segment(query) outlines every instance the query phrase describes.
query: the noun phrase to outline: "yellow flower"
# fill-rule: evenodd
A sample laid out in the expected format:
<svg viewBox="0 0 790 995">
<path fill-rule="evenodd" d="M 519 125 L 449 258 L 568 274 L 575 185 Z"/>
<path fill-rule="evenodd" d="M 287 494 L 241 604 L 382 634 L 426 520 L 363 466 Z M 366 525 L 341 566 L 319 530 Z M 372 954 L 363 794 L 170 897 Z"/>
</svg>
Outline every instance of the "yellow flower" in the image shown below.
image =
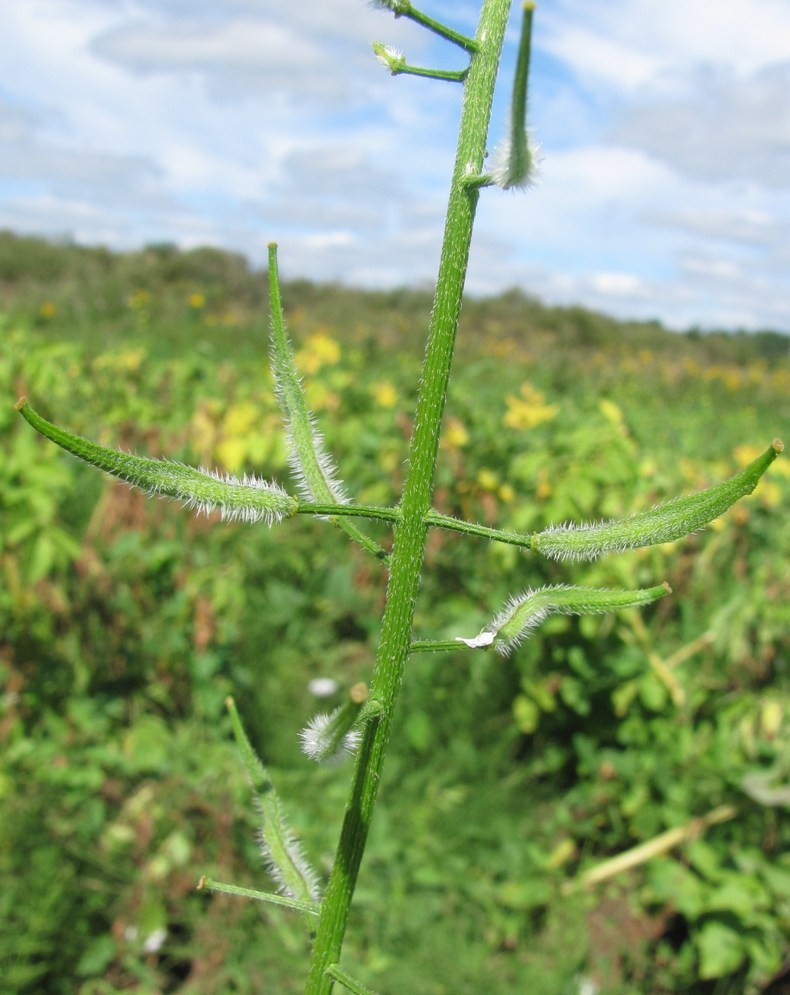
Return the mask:
<svg viewBox="0 0 790 995">
<path fill-rule="evenodd" d="M 188 304 L 191 309 L 196 310 L 200 310 L 204 308 L 206 301 L 204 294 L 200 292 L 193 292 L 188 299 Z"/>
<path fill-rule="evenodd" d="M 151 295 L 147 290 L 139 289 L 133 292 L 129 297 L 127 302 L 129 307 L 133 310 L 139 311 L 144 309 L 150 303 Z"/>
<path fill-rule="evenodd" d="M 506 398 L 507 410 L 503 419 L 503 424 L 507 427 L 517 430 L 531 429 L 554 418 L 560 410 L 557 404 L 546 405 L 543 393 L 534 388 L 527 382 L 522 385 L 519 398 L 509 394 Z"/>
<path fill-rule="evenodd" d="M 483 467 L 479 472 L 477 476 L 477 482 L 483 490 L 490 491 L 495 491 L 499 485 L 499 476 L 491 470 Z"/>
<path fill-rule="evenodd" d="M 515 498 L 515 490 L 511 485 L 506 483 L 499 488 L 499 496 L 502 501 L 506 503 L 512 502 Z"/>
<path fill-rule="evenodd" d="M 242 401 L 230 406 L 224 416 L 222 429 L 224 437 L 233 436 L 244 436 L 248 434 L 260 419 L 259 411 L 251 401 Z"/>
<path fill-rule="evenodd" d="M 598 407 L 601 412 L 607 420 L 614 426 L 621 426 L 623 423 L 623 414 L 621 408 L 614 402 L 605 398 L 600 400 Z"/>
<path fill-rule="evenodd" d="M 296 353 L 295 361 L 298 368 L 307 374 L 314 374 L 325 365 L 335 365 L 340 361 L 341 350 L 337 341 L 324 332 L 316 332 L 307 338 L 303 347 Z"/>
<path fill-rule="evenodd" d="M 545 471 L 541 471 L 539 476 L 540 478 L 535 491 L 535 497 L 539 500 L 545 500 L 552 495 L 553 491 L 552 485 Z"/>
<path fill-rule="evenodd" d="M 99 355 L 94 361 L 93 365 L 96 370 L 108 370 L 116 372 L 126 372 L 133 373 L 139 370 L 146 357 L 146 351 L 141 348 L 135 348 L 116 353 L 112 352 Z"/>
<path fill-rule="evenodd" d="M 230 406 L 223 417 L 220 432 L 220 437 L 215 449 L 215 457 L 224 470 L 233 471 L 248 463 L 260 461 L 268 452 L 270 445 L 266 433 L 261 430 L 266 417 L 264 412 L 251 400 L 244 400 Z"/>
<path fill-rule="evenodd" d="M 45 301 L 40 305 L 39 313 L 42 318 L 48 320 L 53 318 L 56 313 L 56 305 L 51 301 Z"/>
<path fill-rule="evenodd" d="M 468 432 L 462 422 L 456 417 L 450 416 L 447 419 L 442 439 L 444 446 L 449 449 L 458 449 L 462 448 L 468 444 L 469 440 Z"/>
<path fill-rule="evenodd" d="M 375 401 L 380 407 L 389 409 L 395 407 L 397 400 L 397 394 L 393 385 L 389 381 L 384 381 L 372 385 L 371 392 Z"/>
</svg>

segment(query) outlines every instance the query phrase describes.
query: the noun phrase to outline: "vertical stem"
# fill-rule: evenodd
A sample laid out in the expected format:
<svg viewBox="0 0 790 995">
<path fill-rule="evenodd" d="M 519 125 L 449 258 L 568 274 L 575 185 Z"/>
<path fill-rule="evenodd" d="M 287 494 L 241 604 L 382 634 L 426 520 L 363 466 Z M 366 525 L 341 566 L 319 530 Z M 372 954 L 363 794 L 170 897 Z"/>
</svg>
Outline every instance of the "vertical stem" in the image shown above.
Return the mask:
<svg viewBox="0 0 790 995">
<path fill-rule="evenodd" d="M 321 911 L 305 995 L 329 995 L 335 981 L 324 973 L 327 967 L 339 960 L 354 889 L 366 842 L 377 794 L 397 696 L 409 651 L 414 608 L 420 585 L 440 432 L 464 285 L 474 218 L 479 192 L 467 179 L 481 175 L 494 88 L 511 0 L 484 0 L 476 36 L 480 50 L 473 54 L 465 82 L 456 158 L 450 193 L 438 276 L 401 505 L 401 519 L 395 526 L 391 565 L 378 654 L 370 695 L 382 704 L 382 714 L 366 726 L 357 757 L 336 856 Z"/>
</svg>

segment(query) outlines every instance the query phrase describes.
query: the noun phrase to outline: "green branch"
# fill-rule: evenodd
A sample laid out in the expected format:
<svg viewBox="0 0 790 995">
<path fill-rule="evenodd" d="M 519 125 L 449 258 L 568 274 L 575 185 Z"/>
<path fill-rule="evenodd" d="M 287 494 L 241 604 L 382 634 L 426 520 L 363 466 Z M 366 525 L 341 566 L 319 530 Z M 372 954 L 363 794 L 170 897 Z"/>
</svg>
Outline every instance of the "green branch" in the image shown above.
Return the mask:
<svg viewBox="0 0 790 995">
<path fill-rule="evenodd" d="M 396 18 L 403 17 L 410 20 L 431 31 L 437 35 L 471 53 L 477 52 L 479 48 L 477 41 L 456 31 L 448 26 L 432 18 L 416 8 L 407 0 L 374 0 L 374 5 L 392 12 Z"/>
<path fill-rule="evenodd" d="M 319 904 L 300 901 L 289 897 L 268 892 L 264 892 L 235 885 L 216 881 L 204 875 L 200 879 L 197 886 L 198 890 L 207 890 L 224 894 L 242 897 L 291 909 L 313 916 L 319 916 Z"/>
<path fill-rule="evenodd" d="M 359 982 L 350 975 L 338 964 L 332 964 L 327 967 L 325 973 L 330 977 L 342 984 L 353 995 L 376 995 L 376 993 Z"/>
<path fill-rule="evenodd" d="M 396 507 L 350 504 L 339 505 L 331 503 L 299 502 L 295 514 L 305 514 L 326 517 L 357 517 L 390 522 L 397 522 L 401 516 L 400 509 Z"/>
<path fill-rule="evenodd" d="M 528 534 L 522 534 L 505 531 L 473 523 L 431 511 L 426 517 L 427 524 L 467 535 L 475 536 L 525 548 L 530 549 L 532 545 L 532 536 Z"/>
<path fill-rule="evenodd" d="M 464 82 L 469 69 L 459 70 L 439 70 L 413 66 L 407 63 L 403 54 L 397 50 L 380 42 L 373 42 L 372 45 L 374 53 L 379 62 L 387 68 L 393 76 L 406 74 L 426 78 L 455 82 Z"/>
</svg>

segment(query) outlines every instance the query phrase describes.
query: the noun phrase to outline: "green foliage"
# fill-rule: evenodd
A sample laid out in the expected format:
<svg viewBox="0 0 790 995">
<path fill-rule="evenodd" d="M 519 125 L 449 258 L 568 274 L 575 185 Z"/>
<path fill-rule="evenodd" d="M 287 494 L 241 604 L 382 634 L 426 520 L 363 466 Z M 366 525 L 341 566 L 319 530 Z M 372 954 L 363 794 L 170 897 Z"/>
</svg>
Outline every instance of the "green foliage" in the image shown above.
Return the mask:
<svg viewBox="0 0 790 995">
<path fill-rule="evenodd" d="M 341 558 L 343 536 L 327 533 L 319 549 L 311 522 L 292 522 L 287 543 L 258 528 L 214 525 L 105 481 L 33 435 L 11 409 L 18 392 L 41 397 L 82 433 L 101 420 L 106 441 L 183 460 L 282 478 L 286 468 L 283 446 L 257 448 L 257 428 L 278 418 L 262 359 L 257 384 L 243 361 L 155 359 L 145 334 L 100 354 L 52 339 L 22 320 L 7 324 L 0 359 L 4 388 L 2 510 L 1 656 L 5 673 L 2 778 L 3 969 L 20 992 L 101 991 L 91 984 L 181 987 L 191 971 L 193 992 L 294 990 L 294 963 L 305 955 L 300 922 L 265 913 L 277 936 L 262 955 L 257 937 L 261 911 L 231 898 L 191 893 L 200 871 L 264 888 L 245 788 L 228 740 L 223 698 L 235 693 L 255 744 L 286 795 L 312 799 L 295 830 L 313 855 L 331 850 L 346 775 L 307 769 L 293 734 L 314 712 L 308 681 L 330 675 L 344 688 L 369 677 L 384 578 L 362 552 Z M 746 778 L 787 764 L 789 523 L 775 513 L 790 497 L 790 479 L 780 458 L 758 490 L 715 528 L 676 547 L 635 551 L 584 568 L 583 583 L 637 587 L 666 575 L 676 593 L 641 616 L 554 618 L 511 658 L 418 656 L 410 664 L 387 782 L 359 892 L 360 916 L 349 937 L 348 965 L 362 964 L 377 991 L 434 990 L 562 991 L 578 973 L 606 980 L 606 991 L 713 991 L 718 977 L 734 991 L 760 990 L 786 954 L 788 829 L 781 808 L 763 808 L 744 789 Z M 790 422 L 790 371 L 786 363 L 709 364 L 704 341 L 690 356 L 632 346 L 625 330 L 616 348 L 533 368 L 519 337 L 506 337 L 492 301 L 489 312 L 475 304 L 477 356 L 457 369 L 442 446 L 438 505 L 443 512 L 529 531 L 572 517 L 612 517 L 712 483 L 756 457 L 767 435 Z M 297 360 L 331 448 L 366 502 L 391 501 L 399 486 L 415 359 L 362 334 L 350 319 L 303 337 Z M 437 530 L 432 537 L 415 631 L 450 638 L 486 624 L 488 608 L 528 582 L 563 583 L 567 571 L 512 548 L 464 540 Z M 729 800 L 739 816 L 704 835 L 716 861 L 703 866 L 691 845 L 628 873 L 615 903 L 605 887 L 569 906 L 558 888 L 588 866 Z M 193 846 L 188 861 L 156 877 L 149 864 L 181 846 Z M 622 950 L 600 924 L 621 915 L 637 941 Z M 720 888 L 733 880 L 756 899 L 748 910 Z M 161 951 L 145 953 L 144 940 L 161 927 L 169 930 Z M 738 932 L 738 941 L 723 947 L 721 927 Z M 348 411 L 363 419 L 362 436 L 349 426 Z M 566 965 L 568 930 L 579 956 Z M 741 448 L 751 424 L 755 448 Z"/>
</svg>

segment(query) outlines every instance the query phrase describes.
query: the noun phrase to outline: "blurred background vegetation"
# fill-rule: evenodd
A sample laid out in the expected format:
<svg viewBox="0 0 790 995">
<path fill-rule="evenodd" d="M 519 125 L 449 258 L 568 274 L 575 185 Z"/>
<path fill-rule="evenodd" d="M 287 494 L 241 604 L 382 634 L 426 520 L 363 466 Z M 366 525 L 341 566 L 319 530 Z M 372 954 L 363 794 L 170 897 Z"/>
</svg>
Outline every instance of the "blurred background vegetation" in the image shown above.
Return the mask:
<svg viewBox="0 0 790 995">
<path fill-rule="evenodd" d="M 200 874 L 265 890 L 269 886 L 255 847 L 256 824 L 222 702 L 234 693 L 258 751 L 274 772 L 308 854 L 326 869 L 337 838 L 350 768 L 319 770 L 299 753 L 297 732 L 315 712 L 335 705 L 343 688 L 370 677 L 386 580 L 382 570 L 330 528 L 300 518 L 275 529 L 220 525 L 111 482 L 37 437 L 12 409 L 24 392 L 45 416 L 111 446 L 287 480 L 284 450 L 267 365 L 266 278 L 236 255 L 158 245 L 128 255 L 4 234 L 0 236 L 0 435 L 0 672 L 0 974 L 5 992 L 69 995 L 301 992 L 308 960 L 300 920 L 283 911 L 194 890 Z M 576 568 L 531 559 L 516 549 L 432 532 L 415 626 L 417 638 L 473 635 L 509 594 L 549 581 L 637 587 L 668 580 L 675 594 L 642 613 L 551 620 L 507 662 L 491 654 L 415 656 L 408 666 L 384 785 L 348 936 L 347 967 L 383 994 L 778 993 L 790 991 L 790 571 L 790 461 L 783 457 L 752 495 L 702 535 Z M 523 532 L 566 520 L 617 516 L 710 484 L 743 466 L 790 426 L 790 338 L 777 333 L 669 333 L 657 323 L 622 323 L 579 308 L 549 308 L 517 291 L 465 305 L 441 451 L 436 504 L 440 511 Z M 363 503 L 394 502 L 399 491 L 430 303 L 429 293 L 408 290 L 374 293 L 294 281 L 283 288 L 288 318 L 309 397 L 351 493 Z M 690 827 L 685 842 L 592 887 L 580 887 L 583 875 L 602 861 L 675 827 Z M 315 678 L 332 678 L 341 692 L 322 702 L 309 689 Z M 693 823 L 724 804 L 732 817 L 702 832 Z"/>
</svg>

